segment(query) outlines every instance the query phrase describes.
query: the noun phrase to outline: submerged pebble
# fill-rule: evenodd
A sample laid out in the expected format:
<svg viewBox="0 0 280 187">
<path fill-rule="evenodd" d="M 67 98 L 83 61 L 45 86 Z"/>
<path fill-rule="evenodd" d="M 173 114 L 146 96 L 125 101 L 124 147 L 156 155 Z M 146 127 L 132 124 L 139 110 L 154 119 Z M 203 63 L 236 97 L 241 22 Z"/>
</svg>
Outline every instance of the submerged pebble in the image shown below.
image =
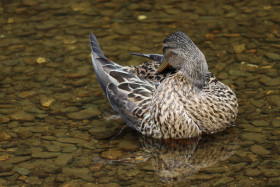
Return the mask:
<svg viewBox="0 0 280 187">
<path fill-rule="evenodd" d="M 29 177 L 24 181 L 28 184 L 33 185 L 41 185 L 42 183 L 43 182 L 39 179 L 40 178 L 35 176 L 31 176 Z"/>
<path fill-rule="evenodd" d="M 272 126 L 275 127 L 280 127 L 280 119 L 274 119 L 272 122 Z"/>
<path fill-rule="evenodd" d="M 46 107 L 50 107 L 50 105 L 56 100 L 54 98 L 50 98 L 46 96 L 42 96 L 40 99 L 40 102 L 42 106 Z"/>
<path fill-rule="evenodd" d="M 73 178 L 76 179 L 80 178 L 85 180 L 88 181 L 93 181 L 93 178 L 89 174 L 90 170 L 87 168 L 72 168 L 66 167 L 62 169 L 62 173 L 65 175 Z"/>
<path fill-rule="evenodd" d="M 235 179 L 231 177 L 224 177 L 220 179 L 213 185 L 215 186 L 224 185 L 229 183 L 233 181 Z"/>
<path fill-rule="evenodd" d="M 256 120 L 252 121 L 252 124 L 257 127 L 265 127 L 269 125 L 269 122 L 264 120 Z"/>
<path fill-rule="evenodd" d="M 59 166 L 66 166 L 72 159 L 73 158 L 72 155 L 68 154 L 62 154 L 58 156 L 55 161 L 55 164 Z"/>
<path fill-rule="evenodd" d="M 258 169 L 249 169 L 245 171 L 245 174 L 250 177 L 255 177 L 261 174 L 261 171 Z"/>
<path fill-rule="evenodd" d="M 237 44 L 233 45 L 233 46 L 235 53 L 241 53 L 245 51 L 245 44 Z"/>
<path fill-rule="evenodd" d="M 10 116 L 12 120 L 21 121 L 33 121 L 35 118 L 35 116 L 29 113 L 27 113 L 23 111 L 20 111 L 15 113 Z"/>
<path fill-rule="evenodd" d="M 21 175 L 25 175 L 25 176 L 29 174 L 31 171 L 27 169 L 23 168 L 17 168 L 16 171 Z"/>
<path fill-rule="evenodd" d="M 88 119 L 99 116 L 100 114 L 101 116 L 101 112 L 96 108 L 98 107 L 93 108 L 92 106 L 91 108 L 89 108 L 82 110 L 78 112 L 75 112 L 67 114 L 67 115 L 70 119 L 81 120 Z"/>
<path fill-rule="evenodd" d="M 46 149 L 50 152 L 60 152 L 61 151 L 61 147 L 56 145 L 46 145 Z"/>
<path fill-rule="evenodd" d="M 278 171 L 280 170 L 274 169 L 260 168 L 261 172 L 265 175 L 263 176 L 270 177 L 278 177 L 279 175 Z"/>
<path fill-rule="evenodd" d="M 10 122 L 10 118 L 4 115 L 0 115 L 0 123 L 4 123 L 2 124 Z"/>
<path fill-rule="evenodd" d="M 138 142 L 136 142 L 125 140 L 121 141 L 120 141 L 118 145 L 118 147 L 120 150 L 129 151 L 135 151 L 140 148 L 138 146 L 137 143 Z"/>
<path fill-rule="evenodd" d="M 271 154 L 271 151 L 268 150 L 263 147 L 264 146 L 258 145 L 254 145 L 252 146 L 251 146 L 250 150 L 254 153 L 258 154 L 259 155 L 263 156 Z"/>
<path fill-rule="evenodd" d="M 36 61 L 38 64 L 42 64 L 47 63 L 47 60 L 46 59 L 42 57 L 38 57 L 36 60 Z"/>
<path fill-rule="evenodd" d="M 60 153 L 45 152 L 36 152 L 38 151 L 32 153 L 32 157 L 37 158 L 44 158 L 42 159 L 50 158 L 54 158 L 58 156 L 59 156 Z"/>
<path fill-rule="evenodd" d="M 269 52 L 264 55 L 270 59 L 275 60 L 280 60 L 280 55 L 276 53 Z"/>
<path fill-rule="evenodd" d="M 145 15 L 140 15 L 136 18 L 139 20 L 143 20 L 147 19 L 147 16 Z"/>
<path fill-rule="evenodd" d="M 121 158 L 123 156 L 123 152 L 118 150 L 112 149 L 110 149 L 110 150 L 102 152 L 100 156 L 103 158 L 111 160 L 115 160 Z"/>
<path fill-rule="evenodd" d="M 242 139 L 245 140 L 251 140 L 258 143 L 264 143 L 266 139 L 265 135 L 264 135 L 257 133 L 243 133 L 241 136 Z"/>
<path fill-rule="evenodd" d="M 1 141 L 6 140 L 12 139 L 10 138 L 12 137 L 5 132 L 0 132 L 0 140 L 3 140 Z"/>
</svg>

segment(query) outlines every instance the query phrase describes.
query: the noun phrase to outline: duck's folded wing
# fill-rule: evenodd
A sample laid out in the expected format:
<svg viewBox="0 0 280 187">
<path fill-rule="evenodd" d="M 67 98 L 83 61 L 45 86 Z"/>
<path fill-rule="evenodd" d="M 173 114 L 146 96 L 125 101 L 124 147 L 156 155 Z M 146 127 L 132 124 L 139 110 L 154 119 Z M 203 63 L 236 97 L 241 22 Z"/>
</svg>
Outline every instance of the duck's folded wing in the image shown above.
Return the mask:
<svg viewBox="0 0 280 187">
<path fill-rule="evenodd" d="M 107 96 L 113 107 L 116 111 L 120 113 L 122 117 L 128 124 L 130 126 L 138 130 L 141 122 L 145 114 L 147 113 L 152 96 L 156 86 L 152 83 L 136 75 L 128 73 L 123 67 L 107 59 L 102 52 L 100 47 L 96 38 L 93 34 L 90 34 L 90 41 L 92 52 L 92 58 L 93 64 L 98 81 Z"/>
<path fill-rule="evenodd" d="M 117 84 L 114 82 L 110 83 L 107 88 L 107 95 L 114 109 L 121 114 L 122 118 L 126 121 L 128 125 L 140 131 L 140 124 L 144 117 L 148 114 L 151 101 L 153 93 L 155 89 L 154 85 L 151 84 L 146 81 L 140 79 L 136 76 L 125 72 L 115 71 L 111 71 L 110 74 L 112 76 L 111 78 L 116 80 Z"/>
<path fill-rule="evenodd" d="M 129 53 L 132 55 L 136 56 L 140 56 L 145 57 L 150 59 L 161 63 L 163 60 L 164 56 L 160 54 L 149 54 L 135 53 Z"/>
</svg>

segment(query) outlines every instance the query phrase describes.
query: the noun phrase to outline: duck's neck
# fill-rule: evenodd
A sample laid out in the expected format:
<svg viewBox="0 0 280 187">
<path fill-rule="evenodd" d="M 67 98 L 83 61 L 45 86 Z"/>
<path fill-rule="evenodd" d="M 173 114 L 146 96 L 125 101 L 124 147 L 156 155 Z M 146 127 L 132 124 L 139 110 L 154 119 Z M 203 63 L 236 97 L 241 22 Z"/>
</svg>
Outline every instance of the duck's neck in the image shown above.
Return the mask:
<svg viewBox="0 0 280 187">
<path fill-rule="evenodd" d="M 203 88 L 201 87 L 205 86 L 205 81 L 206 75 L 208 72 L 208 66 L 206 62 L 206 60 L 202 60 L 199 62 L 197 61 L 193 63 L 192 62 L 188 63 L 184 63 L 186 64 L 181 68 L 181 70 L 183 74 L 191 84 L 199 88 Z"/>
</svg>

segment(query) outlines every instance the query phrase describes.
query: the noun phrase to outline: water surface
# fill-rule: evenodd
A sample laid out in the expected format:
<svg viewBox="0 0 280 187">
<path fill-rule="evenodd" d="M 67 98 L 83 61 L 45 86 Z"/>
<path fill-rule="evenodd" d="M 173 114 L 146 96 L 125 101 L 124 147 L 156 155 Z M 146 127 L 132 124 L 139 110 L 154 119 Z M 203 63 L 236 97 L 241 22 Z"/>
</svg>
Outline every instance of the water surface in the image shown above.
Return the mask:
<svg viewBox="0 0 280 187">
<path fill-rule="evenodd" d="M 122 0 L 104 1 L 70 1 L 24 0 L 20 1 L 0 1 L 0 167 L 0 185 L 5 186 L 162 186 L 280 186 L 280 151 L 279 147 L 280 125 L 279 111 L 280 107 L 279 89 L 280 85 L 280 57 L 279 53 L 280 29 L 280 3 L 276 1 L 203 1 L 144 1 L 127 2 Z M 133 130 L 126 128 L 122 130 L 125 124 L 114 112 L 98 84 L 91 63 L 89 41 L 89 32 L 95 33 L 106 56 L 122 65 L 134 65 L 143 63 L 145 59 L 128 55 L 130 52 L 151 53 L 162 53 L 161 43 L 166 36 L 179 30 L 186 32 L 204 53 L 208 62 L 209 70 L 215 74 L 219 80 L 229 85 L 237 95 L 240 107 L 236 126 L 218 134 L 187 141 L 169 141 L 163 142 L 143 137 Z"/>
</svg>

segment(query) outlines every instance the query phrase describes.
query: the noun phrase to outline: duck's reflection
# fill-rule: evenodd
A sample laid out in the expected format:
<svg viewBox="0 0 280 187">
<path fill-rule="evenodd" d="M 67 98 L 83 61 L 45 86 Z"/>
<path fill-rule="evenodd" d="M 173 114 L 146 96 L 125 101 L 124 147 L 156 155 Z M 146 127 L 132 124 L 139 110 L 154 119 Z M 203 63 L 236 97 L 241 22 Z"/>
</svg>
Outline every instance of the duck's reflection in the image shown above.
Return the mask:
<svg viewBox="0 0 280 187">
<path fill-rule="evenodd" d="M 236 139 L 237 135 L 231 132 L 229 135 L 229 133 L 217 134 L 200 138 L 188 140 L 160 140 L 143 137 L 142 142 L 145 151 L 149 153 L 151 157 L 154 168 L 158 176 L 165 182 L 179 182 L 188 180 L 188 176 L 192 175 L 202 169 L 210 166 L 218 162 L 226 159 L 232 155 L 235 151 L 237 147 Z"/>
</svg>

